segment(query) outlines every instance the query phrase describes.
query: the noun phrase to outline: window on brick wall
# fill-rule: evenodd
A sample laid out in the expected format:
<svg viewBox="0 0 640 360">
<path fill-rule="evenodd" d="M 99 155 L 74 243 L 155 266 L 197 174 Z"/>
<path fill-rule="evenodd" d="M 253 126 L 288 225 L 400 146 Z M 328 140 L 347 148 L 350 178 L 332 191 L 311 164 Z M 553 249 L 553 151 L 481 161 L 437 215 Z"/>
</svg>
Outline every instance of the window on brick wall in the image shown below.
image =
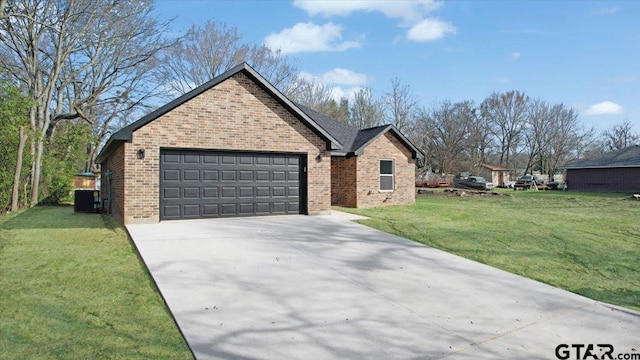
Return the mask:
<svg viewBox="0 0 640 360">
<path fill-rule="evenodd" d="M 389 159 L 384 159 L 379 161 L 379 190 L 384 191 L 394 191 L 394 161 Z"/>
</svg>

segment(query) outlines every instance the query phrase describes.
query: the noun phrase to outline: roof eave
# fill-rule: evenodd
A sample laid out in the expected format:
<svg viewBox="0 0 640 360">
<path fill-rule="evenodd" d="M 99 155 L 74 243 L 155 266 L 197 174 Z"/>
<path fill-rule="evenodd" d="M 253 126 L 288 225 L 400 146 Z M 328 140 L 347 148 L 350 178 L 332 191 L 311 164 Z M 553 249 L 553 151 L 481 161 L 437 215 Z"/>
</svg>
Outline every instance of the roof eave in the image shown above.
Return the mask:
<svg viewBox="0 0 640 360">
<path fill-rule="evenodd" d="M 560 166 L 559 169 L 567 170 L 586 169 L 596 169 L 617 168 L 631 168 L 640 167 L 640 164 L 629 164 L 625 165 L 605 165 L 599 166 L 595 165 L 577 166 Z"/>
</svg>

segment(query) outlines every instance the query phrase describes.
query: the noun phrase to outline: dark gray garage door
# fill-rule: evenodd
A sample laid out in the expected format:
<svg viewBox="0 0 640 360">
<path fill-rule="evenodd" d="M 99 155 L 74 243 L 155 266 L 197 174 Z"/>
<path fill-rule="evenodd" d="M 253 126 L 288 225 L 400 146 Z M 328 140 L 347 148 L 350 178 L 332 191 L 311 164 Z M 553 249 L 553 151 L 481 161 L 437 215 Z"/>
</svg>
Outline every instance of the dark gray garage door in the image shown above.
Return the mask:
<svg viewBox="0 0 640 360">
<path fill-rule="evenodd" d="M 306 156 L 297 154 L 230 152 L 191 150 L 161 150 L 160 181 L 160 220 L 279 214 L 297 214 L 305 212 L 306 197 L 305 179 Z"/>
</svg>

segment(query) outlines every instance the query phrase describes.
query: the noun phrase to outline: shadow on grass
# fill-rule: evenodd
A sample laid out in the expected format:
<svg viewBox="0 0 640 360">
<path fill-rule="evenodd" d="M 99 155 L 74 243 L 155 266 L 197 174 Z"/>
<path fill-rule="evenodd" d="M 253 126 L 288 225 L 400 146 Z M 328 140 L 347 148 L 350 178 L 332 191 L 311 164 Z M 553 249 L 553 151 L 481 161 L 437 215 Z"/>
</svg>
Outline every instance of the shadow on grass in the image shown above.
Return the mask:
<svg viewBox="0 0 640 360">
<path fill-rule="evenodd" d="M 122 227 L 113 218 L 96 213 L 84 213 L 74 212 L 74 207 L 71 205 L 60 205 L 56 206 L 46 205 L 40 205 L 24 211 L 13 217 L 5 222 L 0 224 L 0 228 L 8 230 L 33 229 L 63 229 L 98 228 L 114 230 Z"/>
</svg>

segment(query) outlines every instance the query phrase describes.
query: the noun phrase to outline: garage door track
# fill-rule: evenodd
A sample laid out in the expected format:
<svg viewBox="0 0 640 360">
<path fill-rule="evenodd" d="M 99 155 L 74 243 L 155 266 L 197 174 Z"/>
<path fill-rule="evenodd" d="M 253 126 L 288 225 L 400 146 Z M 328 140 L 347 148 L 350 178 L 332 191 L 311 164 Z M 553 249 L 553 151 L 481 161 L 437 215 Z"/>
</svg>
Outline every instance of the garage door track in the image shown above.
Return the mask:
<svg viewBox="0 0 640 360">
<path fill-rule="evenodd" d="M 197 359 L 500 359 L 538 359 L 575 358 L 578 350 L 582 359 L 589 344 L 593 344 L 593 354 L 599 358 L 608 350 L 597 344 L 610 344 L 615 354 L 637 354 L 640 347 L 640 314 L 604 304 L 534 281 L 511 274 L 351 222 L 341 214 L 321 216 L 281 216 L 163 222 L 158 224 L 129 225 L 128 230 L 193 352 Z"/>
</svg>

